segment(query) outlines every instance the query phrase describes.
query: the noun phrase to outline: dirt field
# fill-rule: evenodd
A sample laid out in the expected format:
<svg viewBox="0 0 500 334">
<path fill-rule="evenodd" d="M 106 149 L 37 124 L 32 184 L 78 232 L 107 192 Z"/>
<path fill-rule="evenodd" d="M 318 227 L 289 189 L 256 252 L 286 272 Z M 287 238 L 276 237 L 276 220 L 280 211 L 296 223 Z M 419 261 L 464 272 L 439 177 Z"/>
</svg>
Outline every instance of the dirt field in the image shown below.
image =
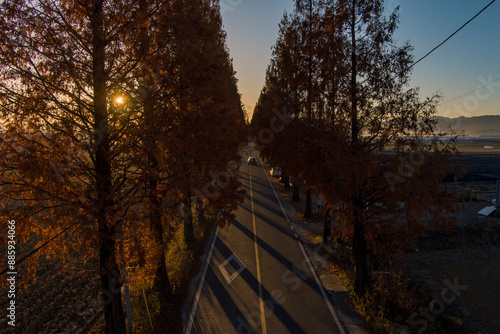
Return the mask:
<svg viewBox="0 0 500 334">
<path fill-rule="evenodd" d="M 419 240 L 419 251 L 407 255 L 407 267 L 413 276 L 435 289 L 436 299 L 446 286 L 445 281 L 454 282 L 466 287 L 460 291 L 457 302 L 465 321 L 472 325 L 476 329 L 476 333 L 500 333 L 500 307 L 498 303 L 500 295 L 500 219 L 481 216 L 476 213 L 484 207 L 493 205 L 488 201 L 493 198 L 495 188 L 494 183 L 483 182 L 475 185 L 466 185 L 471 187 L 475 201 L 467 202 L 459 215 L 457 225 L 450 231 L 432 232 Z"/>
<path fill-rule="evenodd" d="M 500 284 L 498 280 L 500 276 L 500 248 L 494 247 L 487 249 L 456 249 L 437 251 L 431 251 L 413 254 L 407 258 L 414 271 L 421 271 L 415 275 L 420 276 L 430 285 L 435 287 L 437 299 L 446 286 L 445 281 L 455 283 L 462 287 L 456 301 L 466 317 L 471 316 L 462 320 L 467 322 L 480 333 L 500 333 L 500 325 L 498 301 L 500 294 Z"/>
</svg>

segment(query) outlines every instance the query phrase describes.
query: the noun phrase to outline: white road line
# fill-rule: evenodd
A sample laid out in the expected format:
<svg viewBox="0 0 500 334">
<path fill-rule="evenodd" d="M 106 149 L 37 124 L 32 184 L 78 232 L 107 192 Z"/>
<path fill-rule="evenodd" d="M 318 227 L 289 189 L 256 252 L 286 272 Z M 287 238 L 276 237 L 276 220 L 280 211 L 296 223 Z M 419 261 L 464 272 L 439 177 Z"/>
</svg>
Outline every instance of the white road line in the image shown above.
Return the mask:
<svg viewBox="0 0 500 334">
<path fill-rule="evenodd" d="M 300 240 L 299 239 L 298 243 L 303 254 L 310 269 L 310 270 L 314 277 L 318 285 L 328 307 L 331 314 L 334 319 L 337 326 L 341 333 L 341 334 L 345 334 L 345 332 L 336 313 L 335 312 L 328 297 L 327 296 L 325 291 L 321 283 L 311 262 L 304 249 Z"/>
<path fill-rule="evenodd" d="M 189 320 L 187 325 L 183 333 L 187 334 L 191 333 L 192 326 L 194 321 L 194 316 L 196 311 L 200 296 L 203 285 L 205 280 L 206 274 L 207 271 L 209 266 L 211 257 L 215 242 L 218 236 L 219 229 L 217 226 L 210 248 L 209 252 L 207 256 L 201 279 L 198 288 L 196 292 L 195 297 L 191 311 L 189 316 Z"/>
<path fill-rule="evenodd" d="M 251 207 L 253 224 L 254 244 L 256 264 L 259 295 L 259 304 L 261 320 L 262 334 L 267 334 L 266 322 L 265 317 L 265 312 L 263 299 L 262 288 L 260 268 L 258 250 L 257 239 L 256 226 L 256 222 L 254 210 L 253 192 L 252 181 L 252 175 L 249 169 L 250 196 L 251 200 Z"/>
<path fill-rule="evenodd" d="M 262 165 L 262 169 L 263 169 L 267 179 L 275 195 L 278 200 L 279 205 L 288 223 L 290 223 L 290 221 L 284 209 L 272 184 L 272 183 L 267 175 L 267 174 L 263 166 Z"/>
<path fill-rule="evenodd" d="M 233 253 L 223 262 L 219 265 L 219 269 L 228 284 L 231 284 L 234 279 L 243 272 L 246 268 L 245 266 L 237 256 Z M 231 261 L 237 262 L 238 268 L 231 276 L 229 273 L 227 269 L 227 267 Z"/>
<path fill-rule="evenodd" d="M 341 334 L 346 334 L 343 328 L 337 315 L 334 310 L 329 298 L 327 296 L 322 284 L 317 275 L 315 269 L 312 264 L 301 243 L 299 238 L 298 243 L 311 272 L 312 273 L 319 288 L 325 301 L 330 312 Z M 285 217 L 288 223 L 291 223 L 286 213 L 276 192 L 273 185 L 266 172 L 263 166 L 262 167 L 265 174 L 278 202 Z"/>
</svg>

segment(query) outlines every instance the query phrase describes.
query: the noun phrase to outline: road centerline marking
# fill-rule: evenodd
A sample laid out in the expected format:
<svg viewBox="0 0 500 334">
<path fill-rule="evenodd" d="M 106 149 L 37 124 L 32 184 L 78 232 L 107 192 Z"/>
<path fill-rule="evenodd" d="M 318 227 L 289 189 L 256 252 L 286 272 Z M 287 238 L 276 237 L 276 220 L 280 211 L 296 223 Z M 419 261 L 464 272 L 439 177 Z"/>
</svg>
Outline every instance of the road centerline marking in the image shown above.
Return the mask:
<svg viewBox="0 0 500 334">
<path fill-rule="evenodd" d="M 260 270 L 260 265 L 259 261 L 257 240 L 256 225 L 253 196 L 252 175 L 250 169 L 249 172 L 250 194 L 251 204 L 251 208 L 253 225 L 254 243 L 255 256 L 256 262 L 257 276 L 259 295 L 259 304 L 261 320 L 262 333 L 267 334 L 264 305 L 262 291 L 262 286 Z"/>
</svg>

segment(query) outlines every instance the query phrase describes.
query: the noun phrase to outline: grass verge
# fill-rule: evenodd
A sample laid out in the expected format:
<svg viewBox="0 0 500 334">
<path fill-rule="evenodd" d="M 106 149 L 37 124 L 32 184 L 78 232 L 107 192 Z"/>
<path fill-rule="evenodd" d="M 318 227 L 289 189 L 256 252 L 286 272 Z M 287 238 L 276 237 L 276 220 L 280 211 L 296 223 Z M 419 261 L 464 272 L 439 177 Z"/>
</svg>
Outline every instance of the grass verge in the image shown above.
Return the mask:
<svg viewBox="0 0 500 334">
<path fill-rule="evenodd" d="M 130 300 L 131 304 L 132 326 L 132 332 L 138 334 L 179 333 L 183 332 L 181 309 L 188 295 L 188 290 L 191 279 L 197 275 L 200 269 L 200 263 L 199 258 L 203 255 L 205 247 L 212 230 L 215 226 L 215 216 L 207 212 L 204 224 L 200 224 L 196 216 L 194 219 L 194 230 L 196 242 L 192 249 L 188 248 L 184 241 L 183 232 L 183 224 L 181 220 L 177 225 L 174 232 L 170 235 L 165 253 L 167 270 L 173 291 L 169 314 L 160 314 L 159 307 L 159 302 L 153 290 L 153 280 L 143 282 L 142 288 L 138 291 L 131 291 Z M 90 333 L 104 333 L 104 318 L 102 314 Z M 163 317 L 163 323 L 166 324 L 163 328 L 158 328 L 157 324 L 160 317 Z"/>
</svg>

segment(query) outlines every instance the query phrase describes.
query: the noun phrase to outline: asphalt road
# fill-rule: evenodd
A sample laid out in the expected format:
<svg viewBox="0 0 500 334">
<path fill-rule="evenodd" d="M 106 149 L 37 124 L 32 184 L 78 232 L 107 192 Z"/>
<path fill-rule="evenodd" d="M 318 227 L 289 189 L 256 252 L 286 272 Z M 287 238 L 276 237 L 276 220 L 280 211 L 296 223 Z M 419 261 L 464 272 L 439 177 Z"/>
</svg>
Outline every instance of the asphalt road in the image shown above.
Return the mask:
<svg viewBox="0 0 500 334">
<path fill-rule="evenodd" d="M 336 311 L 322 288 L 297 236 L 284 214 L 278 199 L 262 166 L 248 166 L 245 161 L 241 168 L 242 183 L 247 193 L 244 202 L 236 212 L 236 220 L 230 225 L 218 230 L 212 242 L 207 259 L 208 263 L 203 266 L 203 275 L 197 290 L 184 333 L 215 333 L 219 334 L 248 333 L 347 333 L 340 325 Z"/>
</svg>

